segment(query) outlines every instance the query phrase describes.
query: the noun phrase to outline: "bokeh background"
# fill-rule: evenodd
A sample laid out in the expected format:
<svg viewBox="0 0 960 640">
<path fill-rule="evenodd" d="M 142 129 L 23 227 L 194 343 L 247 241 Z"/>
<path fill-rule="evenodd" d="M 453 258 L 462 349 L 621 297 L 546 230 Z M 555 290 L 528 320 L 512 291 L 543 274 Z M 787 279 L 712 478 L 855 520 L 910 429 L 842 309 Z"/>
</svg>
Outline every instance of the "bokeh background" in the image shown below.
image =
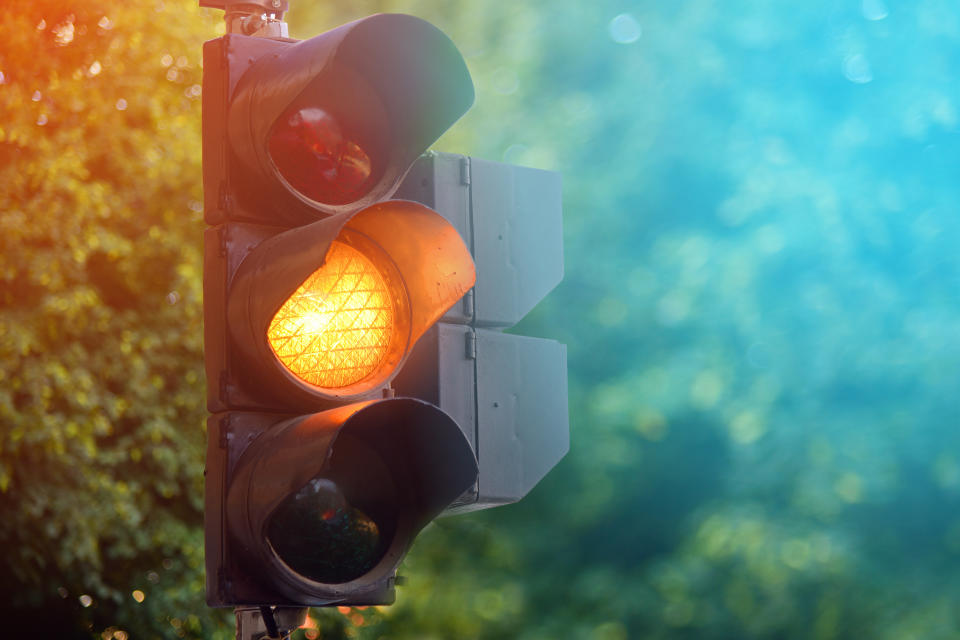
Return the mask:
<svg viewBox="0 0 960 640">
<path fill-rule="evenodd" d="M 304 38 L 375 11 L 403 11 L 425 18 L 447 31 L 465 55 L 477 88 L 477 104 L 435 148 L 560 171 L 564 179 L 566 280 L 516 331 L 561 340 L 569 347 L 571 453 L 527 499 L 516 505 L 435 522 L 418 540 L 402 571 L 410 578 L 393 607 L 315 611 L 300 638 L 491 638 L 623 640 L 627 638 L 932 639 L 960 637 L 960 219 L 960 78 L 960 7 L 948 0 L 656 1 L 293 1 L 291 34 Z M 202 360 L 200 122 L 201 42 L 222 33 L 221 16 L 188 0 L 5 2 L 0 14 L 0 611 L 6 629 L 32 623 L 35 638 L 230 638 L 232 613 L 210 610 L 203 603 L 202 515 L 204 387 Z"/>
</svg>

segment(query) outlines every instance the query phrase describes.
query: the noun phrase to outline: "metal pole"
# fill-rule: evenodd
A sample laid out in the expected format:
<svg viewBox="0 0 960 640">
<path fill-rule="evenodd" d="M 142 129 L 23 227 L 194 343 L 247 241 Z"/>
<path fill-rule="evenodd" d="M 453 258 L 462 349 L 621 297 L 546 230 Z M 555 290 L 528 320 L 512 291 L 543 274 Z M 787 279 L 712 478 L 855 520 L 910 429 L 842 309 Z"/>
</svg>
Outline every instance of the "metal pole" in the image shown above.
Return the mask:
<svg viewBox="0 0 960 640">
<path fill-rule="evenodd" d="M 247 606 L 235 608 L 236 626 L 236 640 L 286 640 L 291 632 L 305 623 L 309 608 L 291 607 Z"/>
</svg>

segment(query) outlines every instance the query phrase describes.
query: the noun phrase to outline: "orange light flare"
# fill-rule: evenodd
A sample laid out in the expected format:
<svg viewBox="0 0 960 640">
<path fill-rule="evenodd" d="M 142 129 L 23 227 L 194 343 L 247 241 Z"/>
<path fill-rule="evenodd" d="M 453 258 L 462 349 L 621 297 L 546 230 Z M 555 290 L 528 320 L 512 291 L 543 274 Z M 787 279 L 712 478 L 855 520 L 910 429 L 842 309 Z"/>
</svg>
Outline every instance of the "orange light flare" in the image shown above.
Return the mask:
<svg viewBox="0 0 960 640">
<path fill-rule="evenodd" d="M 324 264 L 303 282 L 276 313 L 268 328 L 268 341 L 276 356 L 291 373 L 309 384 L 323 388 L 341 388 L 357 383 L 377 371 L 388 352 L 395 329 L 395 313 L 393 300 L 386 281 L 377 268 L 362 252 L 342 242 L 333 241 Z"/>
</svg>

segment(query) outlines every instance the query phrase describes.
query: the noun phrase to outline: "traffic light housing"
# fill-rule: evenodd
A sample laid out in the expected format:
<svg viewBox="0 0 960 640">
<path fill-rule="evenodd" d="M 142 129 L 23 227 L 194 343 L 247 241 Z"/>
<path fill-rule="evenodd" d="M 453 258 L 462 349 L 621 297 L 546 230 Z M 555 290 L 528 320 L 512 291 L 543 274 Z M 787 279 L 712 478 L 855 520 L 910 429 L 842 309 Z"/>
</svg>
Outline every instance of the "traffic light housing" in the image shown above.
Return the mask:
<svg viewBox="0 0 960 640">
<path fill-rule="evenodd" d="M 473 450 L 456 423 L 439 408 L 417 399 L 392 398 L 390 383 L 419 337 L 474 285 L 475 271 L 469 251 L 453 226 L 421 203 L 387 200 L 416 158 L 471 105 L 474 90 L 464 63 L 450 40 L 432 25 L 410 16 L 378 14 L 302 42 L 231 33 L 205 44 L 203 147 L 205 199 L 205 352 L 208 383 L 208 430 L 206 532 L 208 601 L 212 606 L 364 604 L 391 603 L 396 568 L 418 531 L 475 482 L 477 466 Z"/>
<path fill-rule="evenodd" d="M 237 6 L 260 5 L 202 0 L 201 5 L 226 7 L 230 33 L 205 44 L 203 102 L 205 241 L 204 298 L 208 420 L 205 526 L 208 603 L 212 606 L 276 605 L 281 607 L 386 604 L 393 602 L 397 567 L 422 527 L 439 515 L 503 504 L 521 498 L 567 451 L 566 362 L 563 344 L 504 333 L 562 278 L 559 181 L 556 174 L 424 151 L 473 103 L 473 85 L 462 57 L 444 33 L 424 21 L 405 15 L 373 15 L 304 41 L 289 40 L 281 29 L 248 36 Z"/>
</svg>

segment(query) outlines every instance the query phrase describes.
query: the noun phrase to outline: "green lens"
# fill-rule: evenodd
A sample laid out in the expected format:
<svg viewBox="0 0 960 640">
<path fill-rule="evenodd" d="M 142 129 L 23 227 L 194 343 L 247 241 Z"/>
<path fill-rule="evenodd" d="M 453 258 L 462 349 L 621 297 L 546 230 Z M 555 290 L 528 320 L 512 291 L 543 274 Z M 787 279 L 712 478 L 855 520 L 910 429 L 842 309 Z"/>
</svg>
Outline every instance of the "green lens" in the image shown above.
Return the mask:
<svg viewBox="0 0 960 640">
<path fill-rule="evenodd" d="M 360 578 L 372 570 L 384 556 L 396 532 L 398 515 L 397 495 L 393 479 L 380 457 L 362 443 L 347 436 L 337 440 L 330 463 L 327 469 L 281 503 L 273 513 L 267 527 L 267 537 L 279 557 L 293 570 L 310 579 L 324 583 L 344 583 Z"/>
</svg>

